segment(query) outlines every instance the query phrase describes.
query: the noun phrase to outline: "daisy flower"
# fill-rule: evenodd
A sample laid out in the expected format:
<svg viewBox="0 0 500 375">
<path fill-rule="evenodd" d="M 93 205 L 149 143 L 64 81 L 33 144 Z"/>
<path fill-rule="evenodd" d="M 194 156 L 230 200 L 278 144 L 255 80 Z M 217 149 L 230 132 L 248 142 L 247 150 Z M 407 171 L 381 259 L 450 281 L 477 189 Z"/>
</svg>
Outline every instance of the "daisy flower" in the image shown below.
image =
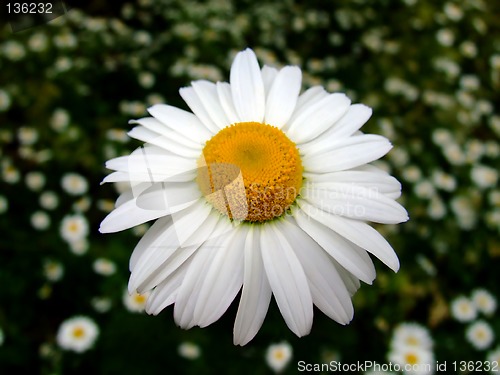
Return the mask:
<svg viewBox="0 0 500 375">
<path fill-rule="evenodd" d="M 494 334 L 492 329 L 489 324 L 482 320 L 478 320 L 469 326 L 466 331 L 466 339 L 478 350 L 484 350 L 490 347 L 493 342 L 494 338 Z"/>
<path fill-rule="evenodd" d="M 496 298 L 488 291 L 484 289 L 477 289 L 472 292 L 471 298 L 477 310 L 483 313 L 488 316 L 491 316 L 496 311 L 497 303 Z"/>
<path fill-rule="evenodd" d="M 271 345 L 267 348 L 265 356 L 267 364 L 274 372 L 278 373 L 284 370 L 290 361 L 292 357 L 293 350 L 290 344 L 286 342 L 280 343 Z"/>
<path fill-rule="evenodd" d="M 393 334 L 391 346 L 396 347 L 403 346 L 412 346 L 421 348 L 426 349 L 432 349 L 433 341 L 430 335 L 428 330 L 424 327 L 416 323 L 400 323 L 395 329 Z"/>
<path fill-rule="evenodd" d="M 401 346 L 403 347 L 393 348 L 392 350 L 388 355 L 388 359 L 392 364 L 396 364 L 402 370 L 404 374 L 430 374 L 434 373 L 434 356 L 431 350 L 415 346 Z"/>
<path fill-rule="evenodd" d="M 99 329 L 95 322 L 89 318 L 84 316 L 77 316 L 66 320 L 61 325 L 58 330 L 56 339 L 58 344 L 62 349 L 69 350 L 81 353 L 91 348 L 98 337 Z"/>
<path fill-rule="evenodd" d="M 451 314 L 453 318 L 460 322 L 469 322 L 474 320 L 477 316 L 477 311 L 476 307 L 470 299 L 464 296 L 457 296 L 451 303 L 450 310 L 451 308 Z"/>
<path fill-rule="evenodd" d="M 182 357 L 190 360 L 194 360 L 199 358 L 201 354 L 201 350 L 199 346 L 196 343 L 188 342 L 187 341 L 182 343 L 178 346 L 178 354 Z"/>
<path fill-rule="evenodd" d="M 314 304 L 328 316 L 341 324 L 347 324 L 353 317 L 352 297 L 362 281 L 371 284 L 375 277 L 375 269 L 369 252 L 396 272 L 400 266 L 392 246 L 366 222 L 399 223 L 408 220 L 407 211 L 394 200 L 400 196 L 401 184 L 379 168 L 367 164 L 386 154 L 392 147 L 388 139 L 377 135 L 364 134 L 358 131 L 371 115 L 371 109 L 361 104 L 352 105 L 348 97 L 340 93 L 330 94 L 317 85 L 300 94 L 302 72 L 297 66 L 286 66 L 280 70 L 267 66 L 260 68 L 254 51 L 247 49 L 236 55 L 230 71 L 230 82 L 193 81 L 190 87 L 181 88 L 180 93 L 193 113 L 167 105 L 155 105 L 148 110 L 152 116 L 133 121 L 137 125 L 128 135 L 146 143 L 130 155 L 109 160 L 105 166 L 115 171 L 106 177 L 103 182 L 130 182 L 130 189 L 119 196 L 115 208 L 101 223 L 100 231 L 105 234 L 127 229 L 153 219 L 157 219 L 135 248 L 130 261 L 129 292 L 151 292 L 146 308 L 147 313 L 156 314 L 174 303 L 174 320 L 183 328 L 207 326 L 219 319 L 241 290 L 241 295 L 234 328 L 234 344 L 245 345 L 256 335 L 262 324 L 273 295 L 288 327 L 298 336 L 309 334 L 312 325 Z"/>
<path fill-rule="evenodd" d="M 129 293 L 128 290 L 125 290 L 122 298 L 124 306 L 126 307 L 128 311 L 136 313 L 143 312 L 145 309 L 147 300 L 149 296 L 149 292 L 145 292 L 144 294 L 139 294 L 135 292 Z"/>
</svg>

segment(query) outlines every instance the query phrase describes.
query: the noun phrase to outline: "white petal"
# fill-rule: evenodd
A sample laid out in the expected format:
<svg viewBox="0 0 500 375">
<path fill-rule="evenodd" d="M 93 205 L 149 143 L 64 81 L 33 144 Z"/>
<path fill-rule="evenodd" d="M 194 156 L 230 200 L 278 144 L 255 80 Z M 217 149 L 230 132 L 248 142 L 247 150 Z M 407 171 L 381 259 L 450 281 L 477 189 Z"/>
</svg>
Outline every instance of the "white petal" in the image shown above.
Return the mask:
<svg viewBox="0 0 500 375">
<path fill-rule="evenodd" d="M 302 76 L 301 71 L 298 67 L 292 66 L 286 66 L 280 70 L 275 78 L 267 95 L 265 118 L 265 123 L 266 123 L 281 129 L 290 118 L 295 108 L 300 90 L 301 86 L 301 80 Z"/>
<path fill-rule="evenodd" d="M 397 256 L 388 242 L 374 228 L 363 222 L 329 214 L 323 211 L 315 209 L 301 200 L 300 204 L 301 208 L 311 216 L 329 228 L 353 243 L 371 253 L 375 256 L 395 272 L 399 269 L 399 261 Z M 337 259 L 345 268 L 352 272 L 355 276 L 364 281 L 364 280 L 346 267 Z"/>
<path fill-rule="evenodd" d="M 300 146 L 301 143 L 307 142 L 315 138 L 324 132 L 333 125 L 339 119 L 343 116 L 348 109 L 350 104 L 349 98 L 343 94 L 335 93 L 337 94 L 331 94 L 324 98 L 308 105 L 295 116 L 291 119 L 289 128 L 287 130 L 287 135 Z"/>
<path fill-rule="evenodd" d="M 191 82 L 192 87 L 181 88 L 180 93 L 195 115 L 210 129 L 215 133 L 230 124 L 220 103 L 216 86 L 214 83 L 202 80 Z"/>
<path fill-rule="evenodd" d="M 300 209 L 294 209 L 293 214 L 300 228 L 316 241 L 329 254 L 341 265 L 347 270 L 366 283 L 371 284 L 376 275 L 374 266 L 366 251 L 360 249 L 355 245 L 351 243 L 329 228 L 322 224 L 321 217 L 315 214 L 305 202 L 300 201 Z"/>
<path fill-rule="evenodd" d="M 223 245 L 214 253 L 214 258 L 203 282 L 194 312 L 194 319 L 201 328 L 209 325 L 219 319 L 228 308 L 240 290 L 243 282 L 244 250 L 244 244 L 247 231 L 246 226 L 239 226 Z"/>
<path fill-rule="evenodd" d="M 311 186 L 315 184 L 321 185 L 327 183 L 336 182 L 360 186 L 370 190 L 384 195 L 389 198 L 396 199 L 401 195 L 401 185 L 397 179 L 387 174 L 382 174 L 375 171 L 370 171 L 356 170 L 350 169 L 352 170 L 334 172 L 321 174 L 308 173 L 304 174 L 307 184 L 311 183 Z"/>
<path fill-rule="evenodd" d="M 193 256 L 191 262 L 177 294 L 174 310 L 174 318 L 177 324 L 183 328 L 190 328 L 199 323 L 194 318 L 194 314 L 200 291 L 205 280 L 207 272 L 210 268 L 216 253 L 227 239 L 224 235 L 218 237 L 208 239 L 196 252 Z"/>
<path fill-rule="evenodd" d="M 238 53 L 233 62 L 230 73 L 230 83 L 234 105 L 241 121 L 246 122 L 252 121 L 259 122 L 263 122 L 265 111 L 265 92 L 262 77 L 257 59 L 253 51 L 247 48 L 246 50 Z"/>
<path fill-rule="evenodd" d="M 328 149 L 333 142 L 340 139 L 348 137 L 352 135 L 363 126 L 370 117 L 372 113 L 372 109 L 362 104 L 355 104 L 350 106 L 346 113 L 330 128 L 320 137 L 316 138 L 305 144 L 300 145 L 301 151 L 305 154 L 312 154 L 319 153 Z"/>
<path fill-rule="evenodd" d="M 106 168 L 122 172 L 129 173 L 131 181 L 147 181 L 152 183 L 157 182 L 171 181 L 172 182 L 179 181 L 194 180 L 197 172 L 197 163 L 195 159 L 190 159 L 173 154 L 154 146 L 143 146 L 133 151 L 130 155 L 115 158 L 106 162 Z"/>
<path fill-rule="evenodd" d="M 369 134 L 350 137 L 332 143 L 329 151 L 314 155 L 305 155 L 302 159 L 305 171 L 316 173 L 324 173 L 344 170 L 360 166 L 378 159 L 387 153 L 392 147 L 389 141 L 385 138 L 381 136 Z"/>
<path fill-rule="evenodd" d="M 208 234 L 203 225 L 209 222 L 207 219 L 210 213 L 206 208 L 198 203 L 192 206 L 176 215 L 177 217 L 172 219 L 172 223 L 156 236 L 140 242 L 136 245 L 137 253 L 134 267 L 129 282 L 129 290 L 145 289 L 154 287 L 156 285 L 150 280 L 154 279 L 157 284 L 164 278 L 168 276 L 167 270 L 173 265 L 164 265 L 176 252 L 181 247 L 185 248 L 182 251 L 186 253 L 192 252 L 201 244 L 182 240 L 183 238 L 188 239 L 197 231 L 204 231 L 207 239 L 213 230 L 213 226 L 207 225 L 208 229 Z M 192 246 L 194 249 L 185 249 Z"/>
<path fill-rule="evenodd" d="M 199 145 L 203 143 L 213 135 L 194 114 L 172 106 L 163 104 L 157 104 L 149 108 L 148 107 L 148 112 L 171 130 L 179 133 Z"/>
<path fill-rule="evenodd" d="M 285 235 L 287 241 L 293 249 L 303 268 L 308 279 L 314 304 L 329 317 L 341 324 L 346 324 L 351 321 L 354 311 L 349 293 L 331 258 L 327 254 L 316 242 L 292 222 L 293 219 L 278 221 L 277 226 Z"/>
<path fill-rule="evenodd" d="M 254 230 L 254 226 L 250 226 L 245 243 L 244 250 L 244 278 L 242 292 L 234 327 L 234 344 L 243 346 L 255 337 L 262 324 L 267 313 L 272 293 L 264 268 L 260 247 L 259 230 Z"/>
<path fill-rule="evenodd" d="M 345 183 L 332 182 L 328 183 L 315 183 L 307 184 L 301 191 L 301 197 L 311 203 L 316 207 L 322 210 L 333 214 L 351 218 L 358 220 L 389 224 L 394 224 L 404 222 L 408 220 L 408 215 L 405 209 L 398 203 L 373 189 L 368 189 L 362 186 Z"/>
<path fill-rule="evenodd" d="M 180 156 L 197 159 L 201 153 L 201 149 L 195 149 L 184 145 L 174 141 L 172 137 L 168 137 L 160 135 L 142 126 L 137 126 L 127 133 L 131 137 L 154 145 L 162 148 Z"/>
<path fill-rule="evenodd" d="M 313 86 L 305 91 L 299 96 L 295 110 L 291 120 L 293 121 L 297 116 L 301 115 L 301 112 L 306 108 L 312 103 L 317 102 L 325 98 L 329 95 L 322 86 Z"/>
<path fill-rule="evenodd" d="M 274 80 L 278 74 L 278 70 L 276 68 L 268 66 L 269 65 L 264 65 L 261 70 L 262 77 L 264 85 L 265 92 L 267 97 Z"/>
<path fill-rule="evenodd" d="M 160 183 L 155 183 L 136 196 L 136 200 L 138 208 L 148 210 L 168 210 L 171 212 L 177 212 L 181 209 L 188 207 L 201 197 L 201 192 L 196 183 L 191 181 L 192 182 Z"/>
<path fill-rule="evenodd" d="M 312 298 L 305 273 L 297 257 L 281 232 L 271 223 L 267 224 L 261 228 L 261 249 L 262 257 L 268 280 L 281 313 L 286 323 L 290 330 L 300 337 L 309 334 L 312 325 L 313 313 Z"/>
<path fill-rule="evenodd" d="M 216 86 L 219 100 L 228 120 L 230 124 L 234 124 L 240 122 L 240 119 L 235 109 L 232 96 L 231 87 L 228 82 L 217 82 Z"/>
<path fill-rule="evenodd" d="M 140 264 L 144 264 L 151 263 L 148 268 L 141 270 L 139 266 L 134 269 L 133 274 L 138 276 L 130 279 L 129 286 L 131 290 L 136 290 L 140 293 L 151 289 L 167 278 L 189 258 L 203 242 L 209 239 L 213 234 L 214 229 L 221 215 L 214 214 L 210 214 L 203 223 L 199 225 L 198 229 L 189 239 L 189 244 L 178 248 L 172 252 L 169 250 L 162 249 L 168 241 L 153 243 L 161 250 L 151 255 L 156 249 L 148 250 L 148 255 L 141 259 Z M 177 246 L 175 240 L 171 240 L 172 250 Z"/>
<path fill-rule="evenodd" d="M 149 314 L 157 315 L 165 308 L 175 302 L 178 290 L 187 271 L 190 262 L 188 260 L 167 278 L 163 281 L 152 291 L 147 300 L 146 311 Z"/>
<path fill-rule="evenodd" d="M 148 117 L 135 120 L 130 120 L 128 124 L 138 124 L 142 126 L 157 135 L 162 136 L 171 140 L 190 149 L 201 150 L 202 146 L 203 140 L 198 140 L 191 135 L 188 136 L 184 134 L 184 132 L 174 130 L 165 125 L 164 123 L 157 119 L 153 117 Z M 128 134 L 137 139 L 143 140 L 143 137 L 139 138 L 136 136 L 139 134 Z M 182 122 L 178 127 L 181 131 L 185 126 Z"/>
</svg>

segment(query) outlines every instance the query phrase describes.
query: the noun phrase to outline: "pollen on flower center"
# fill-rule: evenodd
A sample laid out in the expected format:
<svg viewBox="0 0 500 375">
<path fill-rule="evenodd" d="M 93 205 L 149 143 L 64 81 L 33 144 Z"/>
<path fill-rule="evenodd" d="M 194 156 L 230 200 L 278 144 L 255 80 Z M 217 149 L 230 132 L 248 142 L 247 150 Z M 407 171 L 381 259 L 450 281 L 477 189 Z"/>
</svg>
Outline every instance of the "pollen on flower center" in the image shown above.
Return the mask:
<svg viewBox="0 0 500 375">
<path fill-rule="evenodd" d="M 270 125 L 254 122 L 243 122 L 231 125 L 223 129 L 207 142 L 200 157 L 197 181 L 204 196 L 217 210 L 233 219 L 254 222 L 263 222 L 283 215 L 288 207 L 293 203 L 301 188 L 303 167 L 296 145 L 279 129 Z"/>
</svg>

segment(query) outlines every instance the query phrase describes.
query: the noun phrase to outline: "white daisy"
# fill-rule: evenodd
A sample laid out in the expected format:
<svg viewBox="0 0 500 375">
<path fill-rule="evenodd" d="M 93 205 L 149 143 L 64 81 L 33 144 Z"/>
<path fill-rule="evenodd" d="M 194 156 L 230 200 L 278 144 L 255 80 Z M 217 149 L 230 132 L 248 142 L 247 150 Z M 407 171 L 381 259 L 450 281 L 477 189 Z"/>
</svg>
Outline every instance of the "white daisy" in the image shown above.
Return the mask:
<svg viewBox="0 0 500 375">
<path fill-rule="evenodd" d="M 290 361 L 292 357 L 293 350 L 290 344 L 286 342 L 275 344 L 270 345 L 266 351 L 265 357 L 268 365 L 274 372 L 278 373 L 283 371 Z"/>
<path fill-rule="evenodd" d="M 500 366 L 499 368 L 500 362 L 500 346 L 497 346 L 497 347 L 489 352 L 488 353 L 485 360 L 490 362 L 490 367 L 492 367 L 493 368 L 491 372 L 500 372 Z"/>
<path fill-rule="evenodd" d="M 231 68 L 230 82 L 196 81 L 179 91 L 193 113 L 167 105 L 156 105 L 148 109 L 152 116 L 133 121 L 137 126 L 128 134 L 147 143 L 130 155 L 107 161 L 107 167 L 116 171 L 105 178 L 104 182 L 129 181 L 132 187 L 118 198 L 115 209 L 101 223 L 100 231 L 104 233 L 116 232 L 159 218 L 138 244 L 131 258 L 129 291 L 142 293 L 152 290 L 146 310 L 155 315 L 174 302 L 174 319 L 180 327 L 206 326 L 218 320 L 241 290 L 241 296 L 234 329 L 234 344 L 245 345 L 255 336 L 263 322 L 273 295 L 288 327 L 298 336 L 309 334 L 312 325 L 314 304 L 327 315 L 341 324 L 347 324 L 353 317 L 352 296 L 362 281 L 371 284 L 375 277 L 375 269 L 369 252 L 395 271 L 399 268 L 398 258 L 388 242 L 366 222 L 397 223 L 408 220 L 407 211 L 394 200 L 401 194 L 401 184 L 382 170 L 367 164 L 385 155 L 392 147 L 385 137 L 364 134 L 358 131 L 371 115 L 371 109 L 361 104 L 354 104 L 343 94 L 330 94 L 317 85 L 299 95 L 302 74 L 298 67 L 287 66 L 279 70 L 265 65 L 261 70 L 253 50 L 248 49 L 237 54 Z"/>
<path fill-rule="evenodd" d="M 97 258 L 93 263 L 93 270 L 98 274 L 105 276 L 109 276 L 113 275 L 116 271 L 116 267 L 115 263 L 108 259 L 104 258 Z"/>
<path fill-rule="evenodd" d="M 112 306 L 112 302 L 110 298 L 106 297 L 93 297 L 90 302 L 95 311 L 99 312 L 100 313 L 104 313 L 108 312 L 111 308 Z"/>
<path fill-rule="evenodd" d="M 494 334 L 492 329 L 489 324 L 482 320 L 478 320 L 469 326 L 466 331 L 466 338 L 475 348 L 479 350 L 483 350 L 489 348 L 493 342 L 494 338 Z"/>
<path fill-rule="evenodd" d="M 60 262 L 52 260 L 45 260 L 43 266 L 43 271 L 44 275 L 49 281 L 56 282 L 60 280 L 63 277 L 64 273 L 64 268 L 62 264 Z"/>
<path fill-rule="evenodd" d="M 72 173 L 67 173 L 62 177 L 61 181 L 61 185 L 64 191 L 71 195 L 81 195 L 87 192 L 88 188 L 88 182 L 84 177 L 79 174 L 71 172 Z"/>
<path fill-rule="evenodd" d="M 413 346 L 425 349 L 431 349 L 433 345 L 433 341 L 429 333 L 428 329 L 416 323 L 401 323 L 395 328 L 392 339 L 391 346 L 395 347 L 404 346 Z"/>
<path fill-rule="evenodd" d="M 60 230 L 61 237 L 66 241 L 71 244 L 85 239 L 88 234 L 89 229 L 87 220 L 83 215 L 77 214 L 72 215 L 68 215 L 64 217 L 61 223 Z"/>
<path fill-rule="evenodd" d="M 399 347 L 394 347 L 388 355 L 388 358 L 391 363 L 399 365 L 404 374 L 430 374 L 434 373 L 434 357 L 433 352 L 424 348 L 416 346 L 401 346 Z"/>
<path fill-rule="evenodd" d="M 62 323 L 58 330 L 56 339 L 58 344 L 62 349 L 69 350 L 81 353 L 91 348 L 99 335 L 99 329 L 95 322 L 89 318 L 84 316 L 77 316 L 66 320 Z"/>
<path fill-rule="evenodd" d="M 496 311 L 497 303 L 496 299 L 491 293 L 484 289 L 477 289 L 472 292 L 471 298 L 477 310 L 483 313 L 488 316 L 491 316 Z"/>
<path fill-rule="evenodd" d="M 38 191 L 42 189 L 45 184 L 46 180 L 46 178 L 44 174 L 40 172 L 34 171 L 30 172 L 28 172 L 25 177 L 25 182 L 28 188 L 33 191 Z"/>
<path fill-rule="evenodd" d="M 179 345 L 178 350 L 179 355 L 184 358 L 191 360 L 194 360 L 200 357 L 201 353 L 201 349 L 200 348 L 197 344 L 190 342 L 184 342 Z"/>
<path fill-rule="evenodd" d="M 39 199 L 39 203 L 41 207 L 50 210 L 56 209 L 59 203 L 59 199 L 57 195 L 52 191 L 46 191 L 42 193 L 41 192 Z"/>
<path fill-rule="evenodd" d="M 131 312 L 144 312 L 148 298 L 150 293 L 146 292 L 142 294 L 135 292 L 130 293 L 126 289 L 124 292 L 122 301 L 127 310 Z"/>
<path fill-rule="evenodd" d="M 451 314 L 453 318 L 460 322 L 469 322 L 477 318 L 477 310 L 475 306 L 470 299 L 464 296 L 459 296 L 453 300 L 450 307 L 451 309 Z"/>
<path fill-rule="evenodd" d="M 42 211 L 35 211 L 30 217 L 30 222 L 34 229 L 39 230 L 45 230 L 49 227 L 51 222 L 50 217 L 46 212 Z"/>
</svg>

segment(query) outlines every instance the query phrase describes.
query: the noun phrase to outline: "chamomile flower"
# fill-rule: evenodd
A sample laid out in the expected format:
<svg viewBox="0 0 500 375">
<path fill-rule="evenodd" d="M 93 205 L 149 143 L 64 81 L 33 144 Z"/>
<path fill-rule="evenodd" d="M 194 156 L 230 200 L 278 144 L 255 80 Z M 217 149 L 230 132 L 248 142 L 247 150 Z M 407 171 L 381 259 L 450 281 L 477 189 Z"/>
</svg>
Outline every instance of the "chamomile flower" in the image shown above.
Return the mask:
<svg viewBox="0 0 500 375">
<path fill-rule="evenodd" d="M 43 268 L 43 272 L 46 279 L 53 282 L 57 282 L 58 281 L 63 277 L 64 273 L 64 268 L 62 264 L 60 262 L 48 259 L 44 261 Z"/>
<path fill-rule="evenodd" d="M 484 350 L 490 347 L 493 342 L 494 338 L 494 334 L 492 329 L 490 325 L 484 321 L 478 320 L 469 326 L 466 331 L 466 337 L 469 342 L 478 350 Z"/>
<path fill-rule="evenodd" d="M 395 328 L 392 339 L 392 346 L 396 347 L 401 346 L 413 346 L 422 348 L 427 349 L 431 349 L 433 345 L 433 341 L 430 335 L 428 330 L 424 327 L 416 323 L 402 323 Z"/>
<path fill-rule="evenodd" d="M 64 191 L 71 195 L 77 196 L 86 193 L 88 189 L 88 182 L 84 177 L 79 174 L 71 172 L 72 173 L 67 173 L 62 177 L 61 181 L 61 185 Z"/>
<path fill-rule="evenodd" d="M 150 293 L 146 292 L 142 294 L 136 293 L 138 292 L 129 293 L 128 290 L 125 290 L 122 301 L 127 310 L 131 312 L 141 312 L 145 311 L 146 303 Z"/>
<path fill-rule="evenodd" d="M 404 374 L 434 374 L 434 357 L 433 352 L 424 348 L 416 346 L 402 346 L 393 348 L 389 353 L 388 356 L 389 361 L 400 366 Z"/>
<path fill-rule="evenodd" d="M 271 345 L 267 348 L 265 357 L 268 365 L 274 372 L 278 373 L 284 370 L 290 361 L 292 357 L 293 350 L 290 344 L 286 342 L 280 343 Z"/>
<path fill-rule="evenodd" d="M 190 342 L 184 342 L 179 345 L 178 350 L 178 354 L 182 357 L 190 360 L 194 360 L 200 357 L 201 353 L 201 349 L 200 348 L 197 344 Z"/>
<path fill-rule="evenodd" d="M 89 229 L 87 220 L 84 216 L 79 214 L 73 215 L 68 215 L 64 217 L 61 223 L 60 229 L 60 233 L 62 238 L 69 243 L 74 243 L 86 238 L 88 234 Z"/>
<path fill-rule="evenodd" d="M 118 198 L 116 207 L 101 223 L 100 231 L 106 233 L 117 232 L 158 218 L 140 241 L 131 257 L 129 291 L 142 293 L 152 291 L 145 310 L 156 315 L 170 304 L 174 304 L 174 319 L 180 327 L 208 326 L 220 318 L 241 290 L 241 296 L 234 329 L 234 344 L 244 345 L 252 339 L 261 327 L 273 295 L 288 327 L 298 336 L 309 334 L 312 325 L 314 304 L 328 316 L 341 324 L 347 324 L 354 317 L 351 297 L 363 282 L 371 284 L 375 277 L 375 269 L 369 252 L 395 271 L 399 269 L 399 261 L 392 247 L 368 222 L 396 224 L 408 220 L 407 211 L 395 201 L 401 194 L 401 184 L 387 173 L 369 164 L 385 155 L 393 146 L 382 136 L 361 133 L 359 129 L 371 116 L 371 109 L 361 104 L 353 104 L 345 94 L 330 94 L 317 85 L 300 94 L 302 71 L 296 66 L 286 66 L 280 70 L 266 66 L 261 69 L 253 51 L 249 49 L 237 54 L 231 67 L 230 83 L 197 81 L 179 91 L 193 113 L 167 105 L 156 105 L 148 109 L 152 116 L 133 121 L 137 126 L 128 134 L 147 143 L 130 155 L 109 160 L 106 167 L 116 171 L 105 178 L 104 182 L 129 182 L 132 187 Z"/>
<path fill-rule="evenodd" d="M 91 348 L 95 342 L 99 334 L 99 329 L 95 322 L 89 318 L 84 316 L 75 316 L 63 322 L 60 326 L 58 330 L 56 339 L 58 344 L 62 349 L 74 351 L 78 353 L 81 353 Z"/>
<path fill-rule="evenodd" d="M 488 316 L 490 316 L 496 311 L 497 303 L 496 299 L 491 293 L 484 289 L 477 289 L 472 292 L 471 299 L 475 306 L 478 311 Z"/>
<path fill-rule="evenodd" d="M 109 276 L 113 275 L 116 271 L 116 267 L 115 263 L 108 259 L 104 258 L 97 258 L 93 263 L 93 270 L 98 274 L 105 276 Z"/>
<path fill-rule="evenodd" d="M 477 310 L 475 306 L 470 299 L 464 296 L 459 296 L 452 301 L 451 306 L 451 316 L 460 322 L 469 322 L 473 320 L 477 317 Z"/>
</svg>

